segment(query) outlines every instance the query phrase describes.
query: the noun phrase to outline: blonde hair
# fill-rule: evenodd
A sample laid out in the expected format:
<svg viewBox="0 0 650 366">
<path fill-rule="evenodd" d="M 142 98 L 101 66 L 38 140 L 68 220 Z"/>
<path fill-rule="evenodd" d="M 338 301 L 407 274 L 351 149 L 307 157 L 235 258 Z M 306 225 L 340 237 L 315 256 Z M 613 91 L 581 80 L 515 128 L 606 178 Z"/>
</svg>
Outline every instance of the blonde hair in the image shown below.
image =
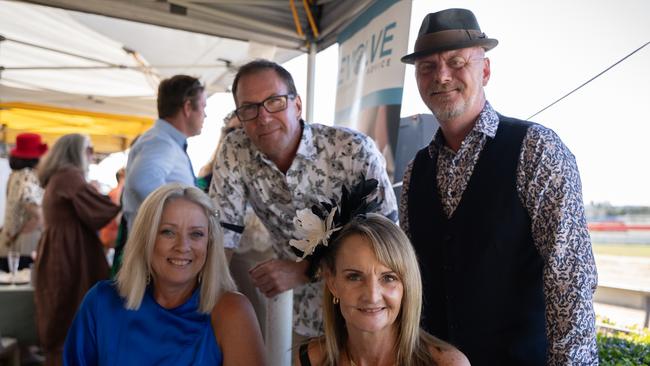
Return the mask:
<svg viewBox="0 0 650 366">
<path fill-rule="evenodd" d="M 404 292 L 402 298 L 401 309 L 396 321 L 398 335 L 395 347 L 397 365 L 435 365 L 428 348 L 431 343 L 447 348 L 446 344 L 420 329 L 420 320 L 422 301 L 422 285 L 419 267 L 416 255 L 409 240 L 400 228 L 390 220 L 378 214 L 366 214 L 355 218 L 343 228 L 323 259 L 323 272 L 328 272 L 333 276 L 336 272 L 336 259 L 339 248 L 350 236 L 359 235 L 365 238 L 370 245 L 379 262 L 387 266 L 396 273 L 403 285 Z M 337 365 L 342 352 L 346 350 L 346 343 L 348 335 L 345 322 L 339 306 L 333 303 L 333 296 L 326 286 L 324 292 L 323 309 L 325 338 L 325 365 Z"/>
<path fill-rule="evenodd" d="M 41 161 L 37 169 L 38 178 L 42 187 L 45 187 L 53 175 L 63 168 L 68 167 L 74 167 L 81 170 L 86 175 L 89 163 L 85 151 L 91 141 L 88 136 L 74 133 L 60 136 L 52 147 Z"/>
<path fill-rule="evenodd" d="M 208 220 L 208 240 L 206 261 L 200 275 L 200 297 L 199 312 L 210 314 L 223 292 L 236 290 L 236 286 L 231 276 L 223 245 L 223 236 L 216 212 L 209 197 L 198 188 L 174 183 L 163 186 L 151 193 L 144 201 L 138 211 L 124 251 L 124 260 L 116 279 L 120 295 L 126 299 L 126 308 L 136 310 L 140 307 L 147 285 L 147 279 L 152 273 L 151 261 L 159 226 L 163 211 L 166 205 L 173 200 L 182 199 L 196 204 L 202 208 Z"/>
</svg>

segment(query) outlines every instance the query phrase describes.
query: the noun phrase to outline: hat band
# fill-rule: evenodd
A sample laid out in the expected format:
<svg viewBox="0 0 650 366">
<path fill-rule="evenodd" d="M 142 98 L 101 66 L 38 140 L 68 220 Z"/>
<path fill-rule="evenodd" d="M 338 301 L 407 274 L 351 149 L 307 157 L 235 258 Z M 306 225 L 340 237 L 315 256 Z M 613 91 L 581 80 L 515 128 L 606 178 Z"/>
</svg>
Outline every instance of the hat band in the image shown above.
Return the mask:
<svg viewBox="0 0 650 366">
<path fill-rule="evenodd" d="M 451 30 L 446 30 L 428 34 L 421 35 L 417 38 L 416 43 L 414 48 L 414 52 L 418 52 L 424 50 L 436 48 L 444 45 L 448 45 L 460 42 L 486 38 L 484 33 L 476 30 L 466 29 L 455 29 Z"/>
</svg>

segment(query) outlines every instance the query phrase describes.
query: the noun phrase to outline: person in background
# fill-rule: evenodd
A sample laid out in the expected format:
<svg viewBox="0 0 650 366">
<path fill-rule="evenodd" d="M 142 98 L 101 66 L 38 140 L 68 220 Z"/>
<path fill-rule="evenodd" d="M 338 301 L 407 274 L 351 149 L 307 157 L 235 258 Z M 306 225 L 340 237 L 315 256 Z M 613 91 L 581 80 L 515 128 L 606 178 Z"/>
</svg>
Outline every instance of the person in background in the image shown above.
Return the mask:
<svg viewBox="0 0 650 366">
<path fill-rule="evenodd" d="M 47 150 L 47 144 L 43 143 L 40 135 L 31 133 L 23 133 L 16 136 L 16 144 L 9 154 L 9 163 L 11 170 L 7 185 L 7 199 L 5 209 L 5 220 L 0 237 L 0 256 L 6 257 L 9 250 L 17 250 L 20 254 L 19 268 L 27 267 L 32 263 L 43 228 L 43 222 L 41 205 L 43 196 L 43 190 L 39 183 L 35 169 L 41 157 Z M 8 272 L 8 267 L 4 261 L 1 269 Z"/>
<path fill-rule="evenodd" d="M 270 299 L 293 288 L 294 306 L 293 343 L 301 343 L 304 338 L 322 334 L 321 301 L 322 282 L 315 280 L 315 268 L 308 261 L 298 262 L 289 242 L 294 233 L 293 217 L 296 209 L 309 207 L 321 197 L 338 198 L 344 185 L 350 186 L 363 177 L 379 180 L 377 211 L 397 220 L 397 205 L 393 190 L 385 168 L 385 161 L 370 138 L 350 129 L 307 123 L 301 119 L 302 103 L 290 73 L 280 65 L 266 60 L 255 60 L 239 68 L 232 87 L 233 95 L 237 108 L 235 113 L 244 127 L 231 132 L 226 136 L 215 163 L 210 193 L 221 214 L 226 248 L 238 248 L 249 204 L 269 232 L 276 258 L 263 261 L 249 271 L 255 286 Z"/>
<path fill-rule="evenodd" d="M 230 270 L 239 290 L 247 297 L 252 304 L 264 337 L 266 337 L 265 330 L 266 309 L 267 301 L 264 295 L 253 283 L 249 271 L 259 263 L 266 261 L 274 257 L 273 249 L 270 244 L 271 239 L 268 231 L 249 205 L 247 205 L 243 231 L 237 248 L 232 250 L 230 260 Z M 201 168 L 197 181 L 198 187 L 208 193 L 213 174 L 213 170 L 218 152 L 226 136 L 237 129 L 242 127 L 241 123 L 233 111 L 224 118 L 219 142 L 209 162 Z"/>
<path fill-rule="evenodd" d="M 128 237 L 128 233 L 140 205 L 149 194 L 162 185 L 173 182 L 191 185 L 196 185 L 193 169 L 187 151 L 187 138 L 200 134 L 205 119 L 206 97 L 205 89 L 198 79 L 185 75 L 177 75 L 162 81 L 158 88 L 157 107 L 159 117 L 154 126 L 140 136 L 130 149 L 126 170 L 126 178 L 123 191 L 123 216 L 127 224 L 120 236 L 120 241 L 116 246 L 115 258 L 113 271 L 117 272 L 121 262 L 121 253 Z"/>
<path fill-rule="evenodd" d="M 219 140 L 215 149 L 209 160 L 199 171 L 197 179 L 197 187 L 198 187 L 205 192 L 208 193 L 212 179 L 214 165 L 217 158 L 217 154 L 224 140 L 226 135 L 235 130 L 242 127 L 240 122 L 233 111 L 224 117 Z"/>
<path fill-rule="evenodd" d="M 417 259 L 409 240 L 395 223 L 378 214 L 363 214 L 355 217 L 341 229 L 330 243 L 321 261 L 321 267 L 327 286 L 324 292 L 323 306 L 325 335 L 302 345 L 295 364 L 303 366 L 330 365 L 420 365 L 459 366 L 470 365 L 466 357 L 454 347 L 429 334 L 420 328 L 420 318 L 422 303 L 422 286 Z"/>
<path fill-rule="evenodd" d="M 115 281 L 102 281 L 89 291 L 79 309 L 65 343 L 64 365 L 176 365 L 265 365 L 261 335 L 252 307 L 246 298 L 238 293 L 229 272 L 223 246 L 223 237 L 218 218 L 210 199 L 198 188 L 172 183 L 160 187 L 145 199 L 134 221 L 125 251 L 124 262 Z"/>
<path fill-rule="evenodd" d="M 115 219 L 110 221 L 107 225 L 100 230 L 100 239 L 105 249 L 114 248 L 115 246 L 118 235 L 119 224 L 121 220 L 121 214 L 118 214 Z M 123 188 L 125 177 L 125 168 L 120 168 L 116 173 L 117 186 L 112 189 L 108 194 L 108 196 L 114 204 L 119 205 Z"/>
<path fill-rule="evenodd" d="M 102 245 L 97 234 L 98 230 L 116 216 L 120 208 L 107 197 L 101 194 L 86 181 L 88 166 L 93 154 L 93 149 L 89 137 L 79 134 L 69 134 L 60 137 L 38 166 L 38 180 L 45 190 L 43 200 L 43 210 L 45 226 L 41 239 L 35 265 L 36 281 L 34 295 L 38 335 L 45 354 L 45 365 L 60 365 L 64 341 L 75 312 L 87 290 L 100 280 L 108 278 L 108 267 Z"/>
<path fill-rule="evenodd" d="M 426 15 L 422 23 L 413 53 L 402 57 L 403 62 L 415 65 L 415 76 L 421 98 L 436 117 L 440 126 L 429 146 L 420 150 L 405 172 L 402 192 L 400 224 L 412 241 L 419 259 L 424 285 L 423 328 L 458 347 L 473 365 L 591 365 L 598 363 L 593 296 L 597 283 L 597 274 L 583 206 L 580 177 L 574 156 L 553 131 L 538 124 L 506 117 L 497 113 L 486 99 L 484 89 L 490 78 L 490 61 L 484 54 L 499 43 L 482 32 L 473 13 L 464 9 L 448 9 Z"/>
</svg>

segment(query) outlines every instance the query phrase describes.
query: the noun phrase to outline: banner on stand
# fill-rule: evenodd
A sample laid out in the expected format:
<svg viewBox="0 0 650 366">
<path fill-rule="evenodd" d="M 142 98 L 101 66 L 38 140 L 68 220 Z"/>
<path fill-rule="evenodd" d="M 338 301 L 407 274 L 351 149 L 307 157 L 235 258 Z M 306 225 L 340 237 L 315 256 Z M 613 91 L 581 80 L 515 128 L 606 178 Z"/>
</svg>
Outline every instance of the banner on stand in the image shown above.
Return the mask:
<svg viewBox="0 0 650 366">
<path fill-rule="evenodd" d="M 394 164 L 394 152 L 397 144 L 405 69 L 405 65 L 399 59 L 407 53 L 411 8 L 413 3 L 409 0 L 379 0 L 340 33 L 337 40 L 339 44 L 339 63 L 335 114 L 335 124 L 356 129 L 372 137 L 386 159 L 389 177 L 393 178 Z"/>
</svg>

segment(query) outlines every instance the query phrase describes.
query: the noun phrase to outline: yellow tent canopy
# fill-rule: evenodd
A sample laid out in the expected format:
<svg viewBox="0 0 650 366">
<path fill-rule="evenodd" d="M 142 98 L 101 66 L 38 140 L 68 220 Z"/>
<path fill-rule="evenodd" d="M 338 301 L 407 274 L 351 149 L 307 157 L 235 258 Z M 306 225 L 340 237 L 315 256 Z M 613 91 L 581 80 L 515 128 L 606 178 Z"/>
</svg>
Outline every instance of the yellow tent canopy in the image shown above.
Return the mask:
<svg viewBox="0 0 650 366">
<path fill-rule="evenodd" d="M 32 132 L 41 134 L 45 141 L 51 146 L 59 136 L 70 133 L 79 133 L 89 135 L 97 152 L 102 153 L 108 153 L 126 150 L 134 138 L 145 131 L 152 125 L 153 121 L 151 117 L 116 114 L 95 112 L 37 104 L 16 102 L 0 103 L 0 123 L 2 127 L 2 141 L 7 144 L 15 143 L 16 135 L 25 132 Z"/>
</svg>

